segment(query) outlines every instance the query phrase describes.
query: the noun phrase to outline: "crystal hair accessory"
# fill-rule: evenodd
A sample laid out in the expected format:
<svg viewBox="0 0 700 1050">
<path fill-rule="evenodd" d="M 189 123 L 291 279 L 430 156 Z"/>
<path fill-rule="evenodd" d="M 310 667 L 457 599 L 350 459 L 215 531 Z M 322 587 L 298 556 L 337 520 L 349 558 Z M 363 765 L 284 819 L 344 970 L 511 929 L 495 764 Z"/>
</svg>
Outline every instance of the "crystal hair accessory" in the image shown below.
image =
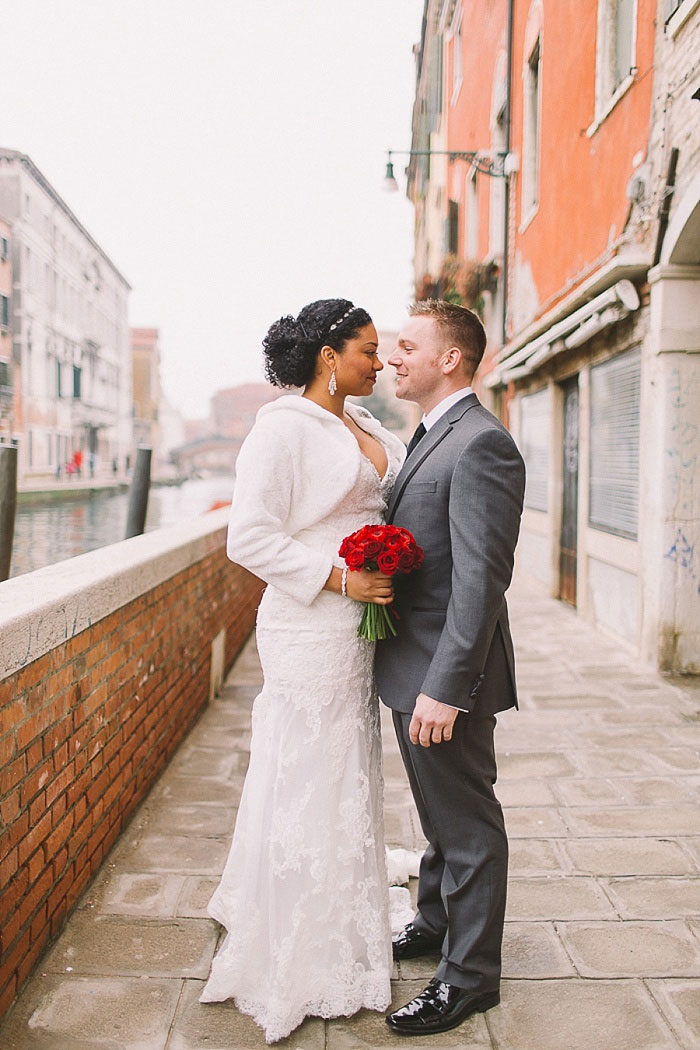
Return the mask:
<svg viewBox="0 0 700 1050">
<path fill-rule="evenodd" d="M 329 333 L 341 325 L 357 308 L 353 306 L 345 312 L 340 318 L 331 325 L 328 329 Z"/>
</svg>

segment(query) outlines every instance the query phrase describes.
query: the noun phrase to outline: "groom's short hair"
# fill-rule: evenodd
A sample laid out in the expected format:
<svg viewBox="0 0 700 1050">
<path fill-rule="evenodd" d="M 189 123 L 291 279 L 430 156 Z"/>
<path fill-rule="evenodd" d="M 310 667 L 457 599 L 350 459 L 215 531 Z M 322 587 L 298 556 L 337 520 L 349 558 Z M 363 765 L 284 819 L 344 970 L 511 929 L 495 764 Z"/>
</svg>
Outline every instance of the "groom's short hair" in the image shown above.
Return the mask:
<svg viewBox="0 0 700 1050">
<path fill-rule="evenodd" d="M 484 355 L 487 340 L 484 327 L 477 314 L 465 307 L 444 300 L 427 299 L 415 302 L 409 308 L 409 316 L 421 316 L 433 318 L 452 345 L 458 347 L 462 352 L 465 368 L 471 377 L 476 371 Z"/>
</svg>

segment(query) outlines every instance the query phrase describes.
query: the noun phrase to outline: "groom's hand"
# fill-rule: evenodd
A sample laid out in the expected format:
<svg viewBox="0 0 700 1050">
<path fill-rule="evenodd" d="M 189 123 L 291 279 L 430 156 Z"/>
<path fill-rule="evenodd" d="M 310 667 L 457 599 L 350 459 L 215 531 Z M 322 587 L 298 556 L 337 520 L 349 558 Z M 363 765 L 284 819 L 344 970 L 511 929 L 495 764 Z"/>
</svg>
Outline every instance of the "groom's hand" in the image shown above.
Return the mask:
<svg viewBox="0 0 700 1050">
<path fill-rule="evenodd" d="M 409 735 L 411 742 L 415 745 L 419 744 L 424 747 L 428 747 L 433 743 L 440 743 L 451 739 L 453 726 L 459 711 L 422 693 L 417 698 L 412 718 L 409 727 Z"/>
</svg>

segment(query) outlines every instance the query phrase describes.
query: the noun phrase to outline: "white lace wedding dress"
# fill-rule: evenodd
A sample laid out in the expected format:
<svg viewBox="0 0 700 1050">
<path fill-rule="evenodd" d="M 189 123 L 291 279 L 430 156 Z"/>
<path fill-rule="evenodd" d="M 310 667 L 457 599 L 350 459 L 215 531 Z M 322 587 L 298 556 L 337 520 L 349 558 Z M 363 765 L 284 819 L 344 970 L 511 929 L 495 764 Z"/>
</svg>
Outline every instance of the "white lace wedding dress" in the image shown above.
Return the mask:
<svg viewBox="0 0 700 1050">
<path fill-rule="evenodd" d="M 308 604 L 269 584 L 258 611 L 257 641 L 265 684 L 254 705 L 250 763 L 239 808 L 230 854 L 220 883 L 209 904 L 209 913 L 228 930 L 200 999 L 201 1003 L 232 999 L 264 1029 L 267 1042 L 277 1041 L 290 1033 L 307 1015 L 330 1017 L 352 1014 L 362 1008 L 385 1010 L 390 1003 L 391 954 L 387 880 L 383 836 L 381 752 L 378 701 L 373 686 L 373 644 L 356 636 L 363 605 L 323 590 Z M 335 554 L 343 537 L 366 523 L 381 521 L 399 462 L 396 446 L 389 442 L 389 464 L 383 480 L 341 423 L 360 455 L 354 483 L 325 516 L 293 536 L 307 547 Z"/>
</svg>

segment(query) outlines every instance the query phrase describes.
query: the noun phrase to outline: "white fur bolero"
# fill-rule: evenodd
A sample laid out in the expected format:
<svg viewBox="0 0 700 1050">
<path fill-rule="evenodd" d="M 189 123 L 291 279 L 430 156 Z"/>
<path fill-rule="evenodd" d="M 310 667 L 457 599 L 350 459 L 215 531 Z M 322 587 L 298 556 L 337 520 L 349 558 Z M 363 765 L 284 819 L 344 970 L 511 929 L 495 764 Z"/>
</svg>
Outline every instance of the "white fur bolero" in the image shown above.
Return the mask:
<svg viewBox="0 0 700 1050">
<path fill-rule="evenodd" d="M 310 546 L 295 537 L 332 513 L 358 481 L 363 455 L 353 435 L 339 418 L 308 399 L 295 395 L 285 395 L 259 410 L 254 427 L 245 440 L 236 462 L 236 479 L 229 522 L 227 552 L 230 559 L 303 604 L 310 605 L 323 588 L 336 560 L 326 550 Z M 364 408 L 348 403 L 345 410 L 362 429 L 382 442 L 388 457 L 388 470 L 397 473 L 405 456 L 405 446 Z"/>
</svg>

